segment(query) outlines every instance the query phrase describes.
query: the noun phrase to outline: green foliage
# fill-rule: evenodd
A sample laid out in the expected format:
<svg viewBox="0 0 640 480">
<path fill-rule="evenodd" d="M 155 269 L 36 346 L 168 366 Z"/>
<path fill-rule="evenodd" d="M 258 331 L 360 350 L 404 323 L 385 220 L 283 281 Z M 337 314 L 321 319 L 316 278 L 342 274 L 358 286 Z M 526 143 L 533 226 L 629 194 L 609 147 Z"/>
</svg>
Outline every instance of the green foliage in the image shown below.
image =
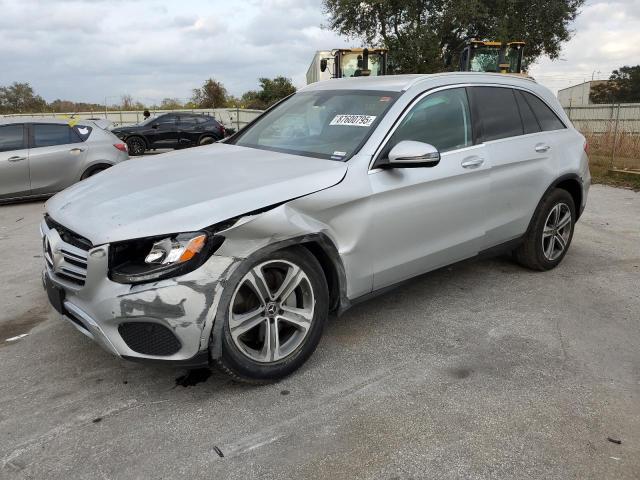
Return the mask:
<svg viewBox="0 0 640 480">
<path fill-rule="evenodd" d="M 223 108 L 227 106 L 228 94 L 226 89 L 222 83 L 210 78 L 204 84 L 201 88 L 193 90 L 193 95 L 191 101 L 199 108 Z"/>
<path fill-rule="evenodd" d="M 48 105 L 42 97 L 36 95 L 32 87 L 27 83 L 21 83 L 15 82 L 7 87 L 0 87 L 0 113 L 6 114 L 15 113 L 32 113 L 44 111 Z"/>
<path fill-rule="evenodd" d="M 596 84 L 591 90 L 590 97 L 591 103 L 636 103 L 640 102 L 640 65 L 634 66 L 624 66 L 612 72 L 609 79 L 606 83 Z"/>
<path fill-rule="evenodd" d="M 273 79 L 263 78 L 259 79 L 261 89 L 257 91 L 248 91 L 242 95 L 241 102 L 245 108 L 263 110 L 269 107 L 278 101 L 294 93 L 296 89 L 293 85 L 290 79 L 282 76 L 278 76 Z"/>
<path fill-rule="evenodd" d="M 383 45 L 390 50 L 390 65 L 396 73 L 426 73 L 457 69 L 459 54 L 466 42 L 471 39 L 526 42 L 523 62 L 526 66 L 542 55 L 557 58 L 560 52 L 561 44 L 570 38 L 569 23 L 575 19 L 584 0 L 323 0 L 324 9 L 330 16 L 329 27 L 338 33 L 360 39 L 368 45 Z"/>
</svg>

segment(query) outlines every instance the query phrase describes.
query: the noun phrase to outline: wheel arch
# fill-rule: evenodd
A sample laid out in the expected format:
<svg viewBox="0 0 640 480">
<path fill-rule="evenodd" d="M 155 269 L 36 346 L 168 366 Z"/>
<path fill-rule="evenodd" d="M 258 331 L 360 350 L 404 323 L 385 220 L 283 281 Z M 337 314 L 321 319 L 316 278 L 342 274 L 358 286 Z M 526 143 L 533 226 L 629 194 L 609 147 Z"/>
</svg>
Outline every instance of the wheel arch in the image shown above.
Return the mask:
<svg viewBox="0 0 640 480">
<path fill-rule="evenodd" d="M 572 197 L 574 201 L 576 212 L 576 222 L 579 217 L 582 203 L 583 191 L 583 185 L 581 177 L 573 172 L 559 177 L 550 184 L 541 196 L 536 206 L 537 207 L 542 201 L 553 189 L 558 188 L 566 190 Z M 527 232 L 531 227 L 531 222 L 534 220 L 532 215 Z"/>
<path fill-rule="evenodd" d="M 80 180 L 88 178 L 95 170 L 103 170 L 114 166 L 114 164 L 110 162 L 103 160 L 97 160 L 83 170 L 80 176 Z"/>
</svg>

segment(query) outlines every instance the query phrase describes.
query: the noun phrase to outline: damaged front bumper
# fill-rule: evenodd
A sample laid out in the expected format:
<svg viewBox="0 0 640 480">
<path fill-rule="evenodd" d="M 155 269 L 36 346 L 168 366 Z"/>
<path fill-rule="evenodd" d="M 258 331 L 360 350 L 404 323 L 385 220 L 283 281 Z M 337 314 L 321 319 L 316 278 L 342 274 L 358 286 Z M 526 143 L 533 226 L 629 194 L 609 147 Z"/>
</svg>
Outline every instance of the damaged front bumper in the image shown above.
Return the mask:
<svg viewBox="0 0 640 480">
<path fill-rule="evenodd" d="M 182 276 L 144 284 L 130 285 L 113 282 L 108 278 L 108 245 L 94 247 L 84 253 L 63 240 L 55 229 L 50 229 L 44 221 L 41 226 L 45 260 L 42 283 L 48 291 L 51 302 L 67 321 L 106 350 L 122 358 L 140 361 L 171 363 L 187 366 L 203 365 L 209 362 L 208 346 L 216 311 L 224 282 L 239 263 L 237 259 L 213 254 L 200 268 Z"/>
</svg>

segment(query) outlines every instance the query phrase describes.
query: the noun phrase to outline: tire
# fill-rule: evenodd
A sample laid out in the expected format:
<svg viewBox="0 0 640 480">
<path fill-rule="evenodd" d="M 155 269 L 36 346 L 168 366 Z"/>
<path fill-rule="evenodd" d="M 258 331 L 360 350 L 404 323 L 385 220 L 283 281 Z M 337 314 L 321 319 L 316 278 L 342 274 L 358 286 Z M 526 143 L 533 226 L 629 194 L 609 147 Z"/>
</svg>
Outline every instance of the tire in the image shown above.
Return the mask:
<svg viewBox="0 0 640 480">
<path fill-rule="evenodd" d="M 222 352 L 216 362 L 222 370 L 237 380 L 249 383 L 267 383 L 283 378 L 298 369 L 311 355 L 317 347 L 327 322 L 329 302 L 328 287 L 322 268 L 315 257 L 301 246 L 262 255 L 239 267 L 227 283 L 221 299 L 218 318 L 223 321 Z M 278 297 L 278 290 L 284 290 Z M 269 348 L 275 344 L 277 348 Z"/>
<path fill-rule="evenodd" d="M 201 137 L 198 143 L 199 146 L 208 145 L 213 143 L 217 140 L 214 137 L 210 136 L 204 136 L 202 137 Z"/>
<path fill-rule="evenodd" d="M 128 146 L 128 151 L 131 156 L 140 156 L 145 154 L 146 148 L 146 144 L 144 140 L 140 137 L 131 137 L 126 140 L 127 148 Z"/>
<path fill-rule="evenodd" d="M 92 168 L 84 172 L 81 178 L 81 180 L 83 180 L 103 171 L 110 167 L 110 165 L 101 165 Z"/>
<path fill-rule="evenodd" d="M 576 216 L 575 204 L 571 195 L 564 189 L 554 189 L 542 199 L 535 212 L 529 229 L 522 244 L 514 252 L 515 260 L 522 265 L 533 270 L 544 271 L 555 268 L 562 260 L 568 251 L 573 235 Z"/>
</svg>

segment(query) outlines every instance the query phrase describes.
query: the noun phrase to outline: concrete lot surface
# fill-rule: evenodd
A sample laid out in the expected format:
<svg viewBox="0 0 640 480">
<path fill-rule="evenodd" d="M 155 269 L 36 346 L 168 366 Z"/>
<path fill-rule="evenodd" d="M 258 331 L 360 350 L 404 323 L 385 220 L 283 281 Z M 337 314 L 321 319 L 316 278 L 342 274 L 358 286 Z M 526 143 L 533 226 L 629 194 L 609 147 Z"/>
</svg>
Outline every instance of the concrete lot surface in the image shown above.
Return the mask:
<svg viewBox="0 0 640 480">
<path fill-rule="evenodd" d="M 218 372 L 189 388 L 175 384 L 184 371 L 133 364 L 110 356 L 50 311 L 39 278 L 42 262 L 38 229 L 43 204 L 31 203 L 0 207 L 0 379 L 0 478 L 120 479 L 223 478 L 406 479 L 500 478 L 509 479 L 640 479 L 640 193 L 595 185 L 566 260 L 553 272 L 537 273 L 524 270 L 504 258 L 463 263 L 414 280 L 331 321 L 317 352 L 299 372 L 277 384 L 259 387 L 237 385 Z M 4 340 L 23 333 L 30 335 L 11 342 Z"/>
</svg>

